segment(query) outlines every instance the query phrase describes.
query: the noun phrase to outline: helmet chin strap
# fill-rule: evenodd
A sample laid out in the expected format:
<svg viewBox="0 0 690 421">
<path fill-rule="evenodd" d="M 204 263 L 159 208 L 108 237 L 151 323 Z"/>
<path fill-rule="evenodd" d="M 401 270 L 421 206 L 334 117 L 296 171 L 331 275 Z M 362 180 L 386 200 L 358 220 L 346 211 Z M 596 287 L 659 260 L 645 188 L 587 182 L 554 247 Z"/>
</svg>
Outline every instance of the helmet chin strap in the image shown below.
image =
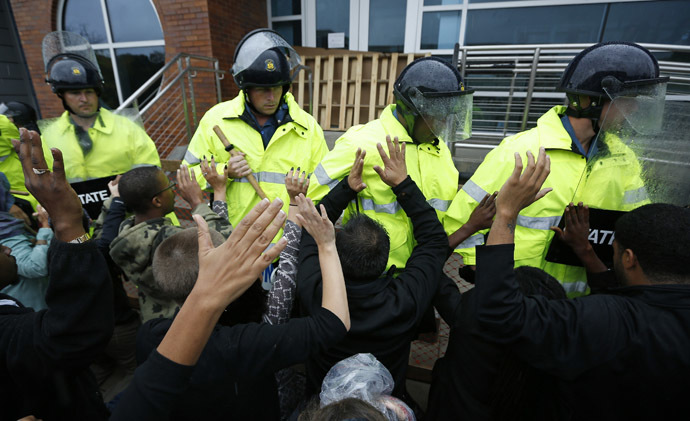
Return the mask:
<svg viewBox="0 0 690 421">
<path fill-rule="evenodd" d="M 586 118 L 591 121 L 594 132 L 598 132 L 598 124 L 603 107 L 603 97 L 590 97 L 591 99 L 590 105 L 583 108 L 580 103 L 578 94 L 570 93 L 566 94 L 568 100 L 569 106 L 566 110 L 565 114 L 575 118 Z"/>
<path fill-rule="evenodd" d="M 399 99 L 396 103 L 396 110 L 399 114 L 404 120 L 406 124 L 406 130 L 408 134 L 413 140 L 416 144 L 417 142 L 413 135 L 416 119 L 417 116 L 401 101 Z"/>
</svg>

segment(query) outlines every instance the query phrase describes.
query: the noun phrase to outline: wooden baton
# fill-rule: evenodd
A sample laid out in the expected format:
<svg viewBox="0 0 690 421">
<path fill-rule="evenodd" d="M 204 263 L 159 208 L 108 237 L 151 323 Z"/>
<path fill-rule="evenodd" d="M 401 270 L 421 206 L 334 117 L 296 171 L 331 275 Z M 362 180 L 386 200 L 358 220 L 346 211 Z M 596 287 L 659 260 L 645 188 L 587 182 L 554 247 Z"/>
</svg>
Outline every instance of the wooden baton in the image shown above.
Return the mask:
<svg viewBox="0 0 690 421">
<path fill-rule="evenodd" d="M 228 140 L 219 126 L 215 125 L 213 128 L 214 131 L 224 145 L 225 150 L 229 152 L 232 157 L 240 155 L 231 143 Z M 245 177 L 247 178 L 249 182 L 261 199 L 267 198 L 265 193 L 260 186 L 252 173 Z"/>
<path fill-rule="evenodd" d="M 15 195 L 29 196 L 30 194 L 30 193 L 22 191 L 14 190 L 10 189 L 9 192 L 10 194 Z"/>
</svg>

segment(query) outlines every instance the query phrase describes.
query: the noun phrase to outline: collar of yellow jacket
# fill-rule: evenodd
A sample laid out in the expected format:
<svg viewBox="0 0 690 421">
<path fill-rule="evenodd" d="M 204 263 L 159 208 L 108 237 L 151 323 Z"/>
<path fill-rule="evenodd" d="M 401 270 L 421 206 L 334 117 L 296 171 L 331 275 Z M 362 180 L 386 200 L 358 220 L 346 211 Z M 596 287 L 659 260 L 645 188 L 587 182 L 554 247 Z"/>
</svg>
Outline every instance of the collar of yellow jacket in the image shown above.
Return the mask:
<svg viewBox="0 0 690 421">
<path fill-rule="evenodd" d="M 285 102 L 288 106 L 288 113 L 293 122 L 297 123 L 305 129 L 309 129 L 309 121 L 310 115 L 301 109 L 290 92 L 287 92 L 283 97 Z M 241 90 L 237 97 L 236 97 L 229 102 L 230 107 L 228 109 L 225 116 L 222 118 L 227 119 L 239 118 L 243 113 L 245 109 L 245 94 Z"/>
<path fill-rule="evenodd" d="M 0 114 L 0 137 L 7 139 L 19 139 L 19 131 L 15 125 L 9 120 L 9 118 L 4 115 Z"/>
<path fill-rule="evenodd" d="M 92 127 L 92 128 L 105 134 L 111 134 L 113 130 L 114 124 L 114 117 L 113 113 L 101 107 L 99 110 L 99 113 Z M 63 127 L 63 132 L 69 130 L 73 125 L 70 119 L 68 111 L 65 111 L 60 118 L 61 123 Z"/>
<path fill-rule="evenodd" d="M 540 146 L 542 146 L 546 149 L 555 149 L 572 150 L 573 141 L 563 125 L 561 117 L 566 111 L 567 106 L 555 106 L 540 117 L 537 122 L 537 128 L 539 135 Z"/>
</svg>

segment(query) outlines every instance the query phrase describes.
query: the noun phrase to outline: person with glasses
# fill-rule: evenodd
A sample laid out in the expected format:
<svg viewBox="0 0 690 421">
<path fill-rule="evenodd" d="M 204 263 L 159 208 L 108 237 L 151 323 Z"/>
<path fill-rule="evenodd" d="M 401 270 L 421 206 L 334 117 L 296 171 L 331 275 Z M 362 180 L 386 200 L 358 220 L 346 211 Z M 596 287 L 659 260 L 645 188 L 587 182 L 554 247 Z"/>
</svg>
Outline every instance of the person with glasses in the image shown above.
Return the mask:
<svg viewBox="0 0 690 421">
<path fill-rule="evenodd" d="M 105 220 L 102 237 L 112 237 L 116 235 L 110 244 L 109 255 L 126 277 L 138 287 L 141 322 L 160 317 L 172 317 L 179 306 L 174 300 L 169 299 L 153 286 L 152 261 L 155 249 L 162 241 L 183 229 L 175 224 L 165 215 L 173 211 L 177 189 L 183 199 L 189 203 L 193 214 L 199 214 L 208 222 L 209 226 L 227 237 L 232 229 L 228 221 L 214 212 L 204 201 L 203 194 L 192 173 L 191 177 L 186 167 L 182 167 L 177 174 L 177 183 L 170 181 L 163 171 L 156 167 L 137 167 L 123 174 L 116 186 Z M 124 220 L 125 209 L 131 210 L 134 214 Z"/>
</svg>

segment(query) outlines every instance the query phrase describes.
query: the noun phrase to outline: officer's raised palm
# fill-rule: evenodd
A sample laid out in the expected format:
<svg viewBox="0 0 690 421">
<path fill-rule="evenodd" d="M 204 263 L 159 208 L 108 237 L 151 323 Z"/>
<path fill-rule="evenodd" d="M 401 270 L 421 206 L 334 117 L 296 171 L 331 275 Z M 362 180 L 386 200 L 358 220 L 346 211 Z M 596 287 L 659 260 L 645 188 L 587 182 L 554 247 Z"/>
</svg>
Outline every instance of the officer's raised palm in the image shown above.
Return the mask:
<svg viewBox="0 0 690 421">
<path fill-rule="evenodd" d="M 405 144 L 400 145 L 397 137 L 396 136 L 392 142 L 389 134 L 386 137 L 386 142 L 388 147 L 389 155 L 386 154 L 381 143 L 377 143 L 377 148 L 384 164 L 384 169 L 377 165 L 376 164 L 373 168 L 379 175 L 383 182 L 391 187 L 395 187 L 407 178 L 407 174 L 405 158 Z"/>
</svg>

